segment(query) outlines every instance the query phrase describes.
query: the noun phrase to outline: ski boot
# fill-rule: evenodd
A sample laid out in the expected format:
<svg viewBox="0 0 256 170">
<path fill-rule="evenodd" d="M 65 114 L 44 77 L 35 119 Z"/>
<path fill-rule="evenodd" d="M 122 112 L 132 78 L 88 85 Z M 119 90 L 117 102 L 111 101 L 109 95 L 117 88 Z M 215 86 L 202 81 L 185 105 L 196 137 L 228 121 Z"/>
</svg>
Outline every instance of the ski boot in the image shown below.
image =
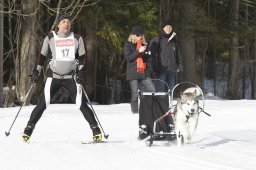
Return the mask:
<svg viewBox="0 0 256 170">
<path fill-rule="evenodd" d="M 31 136 L 34 129 L 35 125 L 28 123 L 25 129 L 24 130 L 23 135 L 22 133 L 22 138 L 24 142 L 28 142 Z"/>
<path fill-rule="evenodd" d="M 98 126 L 97 124 L 96 126 L 92 126 L 91 128 L 93 133 L 93 141 L 98 142 L 102 141 L 102 135 L 99 127 Z"/>
</svg>

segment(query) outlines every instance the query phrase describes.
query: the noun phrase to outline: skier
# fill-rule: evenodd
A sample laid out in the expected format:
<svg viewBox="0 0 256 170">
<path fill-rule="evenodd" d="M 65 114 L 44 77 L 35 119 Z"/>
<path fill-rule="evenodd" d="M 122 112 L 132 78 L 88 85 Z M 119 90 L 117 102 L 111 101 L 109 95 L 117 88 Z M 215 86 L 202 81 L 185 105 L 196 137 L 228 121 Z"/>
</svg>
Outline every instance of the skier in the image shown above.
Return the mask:
<svg viewBox="0 0 256 170">
<path fill-rule="evenodd" d="M 44 92 L 41 97 L 37 105 L 32 112 L 29 120 L 26 126 L 22 135 L 22 139 L 26 142 L 30 139 L 31 136 L 36 124 L 41 117 L 44 111 L 50 103 L 51 100 L 58 90 L 63 87 L 67 90 L 69 94 L 73 101 L 81 111 L 84 117 L 89 124 L 93 134 L 93 141 L 102 141 L 102 136 L 101 131 L 96 120 L 92 111 L 85 102 L 86 98 L 82 90 L 81 84 L 84 79 L 85 73 L 85 69 L 86 51 L 82 37 L 78 35 L 71 32 L 71 17 L 67 14 L 61 14 L 58 19 L 57 32 L 53 31 L 47 36 L 45 38 L 42 46 L 41 53 L 35 65 L 31 78 L 31 83 L 36 83 L 38 79 L 41 69 L 44 63 L 47 59 L 48 54 L 51 53 L 51 60 L 49 64 L 49 72 L 52 74 L 48 76 L 45 82 Z"/>
</svg>

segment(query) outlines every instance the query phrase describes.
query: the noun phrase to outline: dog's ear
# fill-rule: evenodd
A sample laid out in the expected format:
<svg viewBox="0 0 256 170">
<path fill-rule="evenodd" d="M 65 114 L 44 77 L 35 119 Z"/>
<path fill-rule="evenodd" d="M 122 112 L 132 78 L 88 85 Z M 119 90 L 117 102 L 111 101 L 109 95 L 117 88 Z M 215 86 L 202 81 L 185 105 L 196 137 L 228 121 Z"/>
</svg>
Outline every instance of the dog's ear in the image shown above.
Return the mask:
<svg viewBox="0 0 256 170">
<path fill-rule="evenodd" d="M 183 102 L 185 94 L 184 96 L 184 94 L 180 92 L 180 98 L 179 100 L 182 104 Z"/>
<path fill-rule="evenodd" d="M 180 90 L 180 98 L 182 98 L 183 94 Z"/>
<path fill-rule="evenodd" d="M 197 95 L 197 90 L 195 89 L 193 93 L 193 96 L 196 97 Z"/>
<path fill-rule="evenodd" d="M 181 103 L 185 103 L 186 99 L 188 95 L 187 93 L 181 93 L 180 95 L 180 99 Z"/>
</svg>

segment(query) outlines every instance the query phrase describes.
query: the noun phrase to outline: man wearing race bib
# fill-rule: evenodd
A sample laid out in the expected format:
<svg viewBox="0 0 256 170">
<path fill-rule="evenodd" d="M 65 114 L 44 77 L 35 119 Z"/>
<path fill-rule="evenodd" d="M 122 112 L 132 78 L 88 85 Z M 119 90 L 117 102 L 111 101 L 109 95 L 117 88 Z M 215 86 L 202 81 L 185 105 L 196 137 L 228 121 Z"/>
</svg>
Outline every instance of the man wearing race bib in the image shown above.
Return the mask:
<svg viewBox="0 0 256 170">
<path fill-rule="evenodd" d="M 50 103 L 52 98 L 60 88 L 65 88 L 68 92 L 71 98 L 76 105 L 81 111 L 84 117 L 88 122 L 92 130 L 93 136 L 94 141 L 102 141 L 102 135 L 100 129 L 92 111 L 85 102 L 86 98 L 82 90 L 81 84 L 84 79 L 85 73 L 85 69 L 86 51 L 82 37 L 71 32 L 71 17 L 66 14 L 60 14 L 58 21 L 58 32 L 53 31 L 47 36 L 45 38 L 42 46 L 41 53 L 37 61 L 32 73 L 31 80 L 32 83 L 36 83 L 38 79 L 41 70 L 43 66 L 45 61 L 47 61 L 49 55 L 51 55 L 51 60 L 49 64 L 49 69 L 50 73 L 46 80 L 45 84 L 44 91 L 37 105 L 32 112 L 29 120 L 23 134 L 22 133 L 22 138 L 26 143 L 30 138 L 31 136 L 36 124 L 42 115 L 44 111 Z"/>
</svg>

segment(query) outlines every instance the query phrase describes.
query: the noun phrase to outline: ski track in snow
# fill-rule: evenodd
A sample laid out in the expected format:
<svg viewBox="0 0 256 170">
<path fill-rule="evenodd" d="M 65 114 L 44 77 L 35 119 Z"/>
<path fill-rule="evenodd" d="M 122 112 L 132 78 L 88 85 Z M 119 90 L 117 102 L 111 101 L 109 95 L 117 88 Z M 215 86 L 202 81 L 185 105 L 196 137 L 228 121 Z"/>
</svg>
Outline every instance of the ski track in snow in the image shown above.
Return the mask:
<svg viewBox="0 0 256 170">
<path fill-rule="evenodd" d="M 108 143 L 96 144 L 81 144 L 81 141 L 91 141 L 92 135 L 88 125 L 80 112 L 75 109 L 75 106 L 69 104 L 57 105 L 50 105 L 47 109 L 38 123 L 31 138 L 30 143 L 24 143 L 21 139 L 21 134 L 29 118 L 31 112 L 34 106 L 28 106 L 23 108 L 11 131 L 10 136 L 6 137 L 4 133 L 10 126 L 19 108 L 1 108 L 0 113 L 0 164 L 1 170 L 43 170 L 54 169 L 68 170 L 73 169 L 78 170 L 82 169 L 137 170 L 173 169 L 177 170 L 182 169 L 196 170 L 200 169 L 213 170 L 254 170 L 256 166 L 256 125 L 255 120 L 256 102 L 252 100 L 226 101 L 225 100 L 206 100 L 205 110 L 213 116 L 209 117 L 201 112 L 198 128 L 191 144 L 180 147 L 176 146 L 175 142 L 155 141 L 152 147 L 148 147 L 145 141 L 139 141 L 136 139 L 138 134 L 138 114 L 131 114 L 129 104 L 107 105 L 93 105 L 96 112 L 105 131 L 109 136 Z M 241 113 L 245 116 L 241 120 Z"/>
</svg>

